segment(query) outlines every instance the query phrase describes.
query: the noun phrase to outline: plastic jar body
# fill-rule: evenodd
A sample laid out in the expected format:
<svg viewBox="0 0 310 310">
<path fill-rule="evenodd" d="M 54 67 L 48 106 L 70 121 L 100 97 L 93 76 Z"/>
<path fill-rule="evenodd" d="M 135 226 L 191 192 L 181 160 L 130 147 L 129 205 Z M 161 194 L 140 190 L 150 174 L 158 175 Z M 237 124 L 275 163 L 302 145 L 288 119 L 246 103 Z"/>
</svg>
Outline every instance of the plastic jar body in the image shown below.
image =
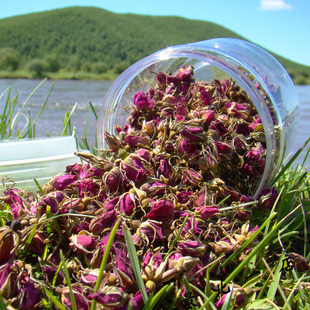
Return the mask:
<svg viewBox="0 0 310 310">
<path fill-rule="evenodd" d="M 281 64 L 269 53 L 256 45 L 243 40 L 228 38 L 219 38 L 166 48 L 140 60 L 124 71 L 114 82 L 107 93 L 104 100 L 100 119 L 98 125 L 98 147 L 104 147 L 104 131 L 114 133 L 114 124 L 123 125 L 128 117 L 124 107 L 132 104 L 134 95 L 139 91 L 147 91 L 156 84 L 156 72 L 168 72 L 172 74 L 181 66 L 191 65 L 194 69 L 195 80 L 209 81 L 215 79 L 233 78 L 239 86 L 245 90 L 255 106 L 261 118 L 266 138 L 266 165 L 260 184 L 256 191 L 256 195 L 269 182 L 278 170 L 287 149 L 293 141 L 294 126 L 298 117 L 299 106 L 297 93 L 294 85 L 288 74 Z"/>
</svg>

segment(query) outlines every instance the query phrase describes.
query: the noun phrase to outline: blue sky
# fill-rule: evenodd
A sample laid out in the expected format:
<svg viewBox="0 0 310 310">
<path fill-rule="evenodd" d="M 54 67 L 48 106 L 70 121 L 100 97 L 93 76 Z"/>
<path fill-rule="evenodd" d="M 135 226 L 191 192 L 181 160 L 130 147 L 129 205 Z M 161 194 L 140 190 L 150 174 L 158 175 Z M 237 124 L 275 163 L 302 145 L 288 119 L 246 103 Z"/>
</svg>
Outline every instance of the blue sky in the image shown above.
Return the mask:
<svg viewBox="0 0 310 310">
<path fill-rule="evenodd" d="M 186 0 L 147 0 L 89 0 L 85 1 L 79 0 L 42 0 L 38 1 L 34 0 L 0 0 L 1 5 L 0 18 L 72 6 L 93 6 L 102 8 L 117 13 L 131 13 L 147 15 L 158 15 L 179 16 L 191 19 L 210 21 L 216 23 L 236 32 L 251 41 L 258 44 L 267 49 L 287 58 L 303 64 L 310 65 L 310 0 Z"/>
</svg>

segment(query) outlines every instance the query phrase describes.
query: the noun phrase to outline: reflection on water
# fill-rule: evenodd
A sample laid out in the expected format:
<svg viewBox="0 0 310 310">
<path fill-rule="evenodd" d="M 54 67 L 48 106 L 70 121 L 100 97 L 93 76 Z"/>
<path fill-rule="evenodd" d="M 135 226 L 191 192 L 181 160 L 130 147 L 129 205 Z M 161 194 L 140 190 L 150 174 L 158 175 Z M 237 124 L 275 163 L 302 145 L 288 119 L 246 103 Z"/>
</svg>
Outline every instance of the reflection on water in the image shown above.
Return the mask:
<svg viewBox="0 0 310 310">
<path fill-rule="evenodd" d="M 60 135 L 63 128 L 63 119 L 66 112 L 71 110 L 73 106 L 77 103 L 77 108 L 72 119 L 72 127 L 75 127 L 78 137 L 84 136 L 84 131 L 87 119 L 90 100 L 98 113 L 106 92 L 112 83 L 111 81 L 90 81 L 68 80 L 57 80 L 52 91 L 48 99 L 47 104 L 36 126 L 36 136 L 46 136 L 46 133 Z M 302 145 L 310 135 L 310 132 L 308 123 L 310 119 L 310 85 L 305 86 L 296 86 L 299 98 L 301 110 L 301 117 L 295 137 L 295 146 L 292 152 Z M 18 106 L 21 107 L 31 93 L 42 81 L 40 80 L 16 79 L 0 79 L 0 95 L 10 86 L 12 87 L 11 99 L 19 92 L 18 99 Z M 33 121 L 47 97 L 54 81 L 46 80 L 30 97 L 24 110 L 27 115 L 29 107 Z M 95 118 L 91 113 L 87 133 L 88 141 L 95 141 L 96 122 Z M 1 101 L 1 105 L 4 104 L 8 94 L 5 94 Z M 302 156 L 305 156 L 306 151 L 304 151 Z M 309 159 L 306 163 L 310 164 Z M 1 107 L 0 112 L 4 108 Z"/>
</svg>

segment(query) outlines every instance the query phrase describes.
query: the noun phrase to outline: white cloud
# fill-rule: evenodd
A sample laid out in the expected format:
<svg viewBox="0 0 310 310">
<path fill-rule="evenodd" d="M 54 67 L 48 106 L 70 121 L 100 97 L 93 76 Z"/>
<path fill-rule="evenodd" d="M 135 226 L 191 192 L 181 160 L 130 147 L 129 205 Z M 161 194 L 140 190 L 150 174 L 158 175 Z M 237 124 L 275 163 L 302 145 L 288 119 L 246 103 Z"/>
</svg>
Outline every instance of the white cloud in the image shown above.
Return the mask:
<svg viewBox="0 0 310 310">
<path fill-rule="evenodd" d="M 293 8 L 292 5 L 285 3 L 284 0 L 261 0 L 259 9 L 262 10 L 274 10 L 272 11 L 279 10 L 291 9 Z"/>
</svg>

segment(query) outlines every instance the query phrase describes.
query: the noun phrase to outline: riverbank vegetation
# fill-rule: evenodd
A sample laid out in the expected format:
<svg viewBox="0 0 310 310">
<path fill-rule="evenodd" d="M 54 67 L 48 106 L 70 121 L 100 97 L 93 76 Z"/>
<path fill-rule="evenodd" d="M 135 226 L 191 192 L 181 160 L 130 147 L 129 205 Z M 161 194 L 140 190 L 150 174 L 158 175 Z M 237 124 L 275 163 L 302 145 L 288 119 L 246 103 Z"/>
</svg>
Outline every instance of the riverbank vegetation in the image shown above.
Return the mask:
<svg viewBox="0 0 310 310">
<path fill-rule="evenodd" d="M 113 79 L 127 67 L 142 58 L 158 50 L 168 46 L 222 37 L 243 38 L 237 34 L 219 25 L 205 21 L 193 20 L 178 17 L 156 16 L 149 16 L 130 14 L 118 14 L 94 7 L 71 7 L 69 8 L 61 9 L 7 18 L 0 20 L 0 78 L 24 78 L 45 77 L 59 79 L 67 78 L 72 79 Z M 278 55 L 274 55 L 285 67 L 296 84 L 310 84 L 310 67 L 295 63 Z"/>
</svg>

